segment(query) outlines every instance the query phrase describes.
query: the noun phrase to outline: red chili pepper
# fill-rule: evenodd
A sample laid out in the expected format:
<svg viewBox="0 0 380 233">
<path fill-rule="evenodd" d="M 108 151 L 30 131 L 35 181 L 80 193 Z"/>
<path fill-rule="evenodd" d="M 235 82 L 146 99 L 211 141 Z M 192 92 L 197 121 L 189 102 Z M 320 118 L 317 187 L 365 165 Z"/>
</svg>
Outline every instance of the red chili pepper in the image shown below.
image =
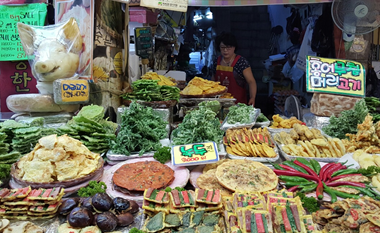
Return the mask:
<svg viewBox="0 0 380 233">
<path fill-rule="evenodd" d="M 323 177 L 326 170 L 330 167 L 334 165 L 336 163 L 331 163 L 324 165 L 321 169 L 319 175 L 320 178 L 323 182 Z"/>
<path fill-rule="evenodd" d="M 365 187 L 367 186 L 363 183 L 356 182 L 344 181 L 337 181 L 333 182 L 327 182 L 326 185 L 330 187 L 335 187 L 345 185 L 349 185 L 357 187 L 367 188 Z"/>
<path fill-rule="evenodd" d="M 322 200 L 323 198 L 323 191 L 324 189 L 323 184 L 321 180 L 320 179 L 317 187 L 316 190 L 316 195 L 318 199 Z"/>
<path fill-rule="evenodd" d="M 313 181 L 319 182 L 320 179 L 317 177 L 316 177 L 306 174 L 297 171 L 297 172 L 282 170 L 275 169 L 273 170 L 277 175 L 294 176 L 302 177 L 309 180 L 315 180 Z"/>
<path fill-rule="evenodd" d="M 305 169 L 309 174 L 313 176 L 318 177 L 318 174 L 313 170 L 311 168 L 304 164 L 296 160 L 294 160 L 293 163 Z"/>
<path fill-rule="evenodd" d="M 351 208 L 350 213 L 352 216 L 355 222 L 356 221 L 357 221 L 359 217 L 359 216 L 358 212 L 354 209 L 352 209 Z"/>
<path fill-rule="evenodd" d="M 286 165 L 280 164 L 279 165 L 279 166 L 289 171 L 299 172 L 297 170 L 293 168 Z"/>
<path fill-rule="evenodd" d="M 299 185 L 295 186 L 294 186 L 288 189 L 289 192 L 294 192 L 298 189 Z"/>
<path fill-rule="evenodd" d="M 331 179 L 331 175 L 335 172 L 339 170 L 343 167 L 343 165 L 339 163 L 336 164 L 332 166 L 328 169 L 325 171 L 324 175 L 324 179 L 321 180 L 326 181 L 330 179 Z"/>
<path fill-rule="evenodd" d="M 341 175 L 331 178 L 331 181 L 335 181 L 343 178 L 354 176 L 364 176 L 361 174 L 344 174 L 346 175 Z"/>
</svg>

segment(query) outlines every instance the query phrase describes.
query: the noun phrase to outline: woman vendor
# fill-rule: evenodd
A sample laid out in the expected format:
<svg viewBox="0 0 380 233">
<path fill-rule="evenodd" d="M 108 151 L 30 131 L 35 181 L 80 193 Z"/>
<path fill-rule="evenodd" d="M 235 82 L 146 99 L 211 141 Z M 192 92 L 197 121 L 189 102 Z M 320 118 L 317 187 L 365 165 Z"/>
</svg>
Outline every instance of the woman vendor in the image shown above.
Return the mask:
<svg viewBox="0 0 380 233">
<path fill-rule="evenodd" d="M 237 99 L 236 103 L 244 103 L 250 105 L 254 105 L 256 96 L 257 90 L 256 82 L 252 73 L 251 67 L 246 59 L 239 55 L 235 54 L 238 46 L 237 41 L 234 35 L 230 33 L 221 33 L 216 39 L 216 49 L 221 52 L 221 56 L 218 57 L 214 63 L 215 70 L 214 71 L 214 80 L 219 82 L 223 85 L 227 87 L 229 93 L 230 93 Z M 248 97 L 247 90 L 249 90 L 250 97 Z"/>
</svg>

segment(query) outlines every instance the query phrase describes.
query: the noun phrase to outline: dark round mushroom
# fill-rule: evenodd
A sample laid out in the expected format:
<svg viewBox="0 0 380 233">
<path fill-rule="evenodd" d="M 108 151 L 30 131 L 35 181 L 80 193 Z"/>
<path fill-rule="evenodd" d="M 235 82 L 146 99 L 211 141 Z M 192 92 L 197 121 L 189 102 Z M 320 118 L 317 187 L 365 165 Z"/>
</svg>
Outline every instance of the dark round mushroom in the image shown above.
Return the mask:
<svg viewBox="0 0 380 233">
<path fill-rule="evenodd" d="M 99 211 L 102 212 L 110 210 L 113 206 L 113 202 L 111 198 L 105 193 L 96 193 L 92 198 L 92 205 L 95 209 L 95 211 Z"/>
<path fill-rule="evenodd" d="M 116 213 L 119 214 L 127 212 L 130 207 L 130 202 L 126 199 L 119 197 L 117 197 L 113 199 L 113 205 Z"/>
<path fill-rule="evenodd" d="M 81 205 L 81 206 L 86 208 L 90 210 L 92 212 L 94 212 L 94 209 L 92 205 L 92 198 L 90 197 L 86 197 L 88 198 L 83 199 Z"/>
<path fill-rule="evenodd" d="M 132 201 L 128 201 L 130 202 L 130 208 L 129 212 L 133 214 L 138 212 L 139 210 L 139 206 L 136 202 L 131 200 Z"/>
<path fill-rule="evenodd" d="M 96 225 L 103 231 L 112 231 L 117 227 L 118 223 L 118 218 L 112 213 L 108 211 L 97 215 L 96 221 Z"/>
<path fill-rule="evenodd" d="M 72 227 L 83 228 L 89 226 L 93 223 L 94 217 L 92 213 L 89 209 L 82 207 L 75 207 L 70 213 L 68 216 L 68 222 Z"/>
<path fill-rule="evenodd" d="M 62 215 L 66 215 L 70 213 L 74 208 L 78 206 L 79 202 L 80 199 L 77 197 L 73 198 L 71 198 L 64 200 L 58 210 L 58 213 Z"/>
<path fill-rule="evenodd" d="M 132 214 L 130 213 L 122 213 L 124 214 L 117 215 L 118 222 L 118 226 L 127 226 L 134 222 L 134 218 Z"/>
</svg>

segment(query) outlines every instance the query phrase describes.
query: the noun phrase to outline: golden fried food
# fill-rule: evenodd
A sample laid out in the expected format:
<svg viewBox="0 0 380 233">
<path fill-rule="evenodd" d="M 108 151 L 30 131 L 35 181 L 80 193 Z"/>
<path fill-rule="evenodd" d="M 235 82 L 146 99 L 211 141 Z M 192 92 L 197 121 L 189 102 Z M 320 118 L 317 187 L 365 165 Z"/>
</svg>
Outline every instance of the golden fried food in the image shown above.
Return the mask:
<svg viewBox="0 0 380 233">
<path fill-rule="evenodd" d="M 274 150 L 274 143 L 272 140 L 268 130 L 265 128 L 249 129 L 243 128 L 241 129 L 228 129 L 224 138 L 223 137 L 223 142 L 226 146 L 226 151 L 230 154 L 239 156 L 252 157 L 264 157 L 273 158 L 277 156 Z"/>
<path fill-rule="evenodd" d="M 225 86 L 220 85 L 220 82 L 217 82 L 211 81 L 197 77 L 194 77 L 188 84 L 185 88 L 185 89 L 180 92 L 180 94 L 185 95 L 213 95 L 222 94 L 227 90 Z"/>
<path fill-rule="evenodd" d="M 97 169 L 101 159 L 99 155 L 88 150 L 80 141 L 65 135 L 57 137 L 57 135 L 52 135 L 41 138 L 33 150 L 28 154 L 21 158 L 17 164 L 16 175 L 21 179 L 27 181 L 45 183 L 56 181 L 65 181 L 79 178 L 91 173 Z"/>
<path fill-rule="evenodd" d="M 155 80 L 159 80 L 158 85 L 163 86 L 163 85 L 170 86 L 175 86 L 176 84 L 174 80 L 169 77 L 166 77 L 162 75 L 159 75 L 155 72 L 148 72 L 140 77 L 142 78 L 140 79 Z"/>
<path fill-rule="evenodd" d="M 272 117 L 273 121 L 270 127 L 271 128 L 291 128 L 295 125 L 293 124 L 302 124 L 302 121 L 301 121 L 294 117 L 292 117 L 288 119 L 284 119 L 282 118 L 277 114 Z"/>
<path fill-rule="evenodd" d="M 210 164 L 206 164 L 204 168 L 203 169 L 203 173 L 207 173 L 206 172 L 212 169 L 216 169 L 217 167 L 223 163 L 228 161 L 228 159 L 222 159 L 218 161 L 218 162 Z"/>
<path fill-rule="evenodd" d="M 212 169 L 211 169 L 206 172 L 205 172 L 197 178 L 197 184 L 201 189 L 210 190 L 216 189 L 220 190 L 222 195 L 227 196 L 233 195 L 232 194 L 232 192 L 221 185 L 219 183 L 217 178 L 216 177 L 216 168 Z"/>
</svg>

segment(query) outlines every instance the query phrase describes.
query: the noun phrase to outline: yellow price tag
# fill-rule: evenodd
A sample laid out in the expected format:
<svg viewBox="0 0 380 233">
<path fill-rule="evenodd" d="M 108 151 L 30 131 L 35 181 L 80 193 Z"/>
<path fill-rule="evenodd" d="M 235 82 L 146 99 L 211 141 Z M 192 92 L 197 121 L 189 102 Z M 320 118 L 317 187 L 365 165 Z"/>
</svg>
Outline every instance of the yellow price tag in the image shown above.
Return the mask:
<svg viewBox="0 0 380 233">
<path fill-rule="evenodd" d="M 89 98 L 89 85 L 87 80 L 62 80 L 61 83 L 61 97 L 63 102 L 86 102 Z"/>
<path fill-rule="evenodd" d="M 185 166 L 205 164 L 209 163 L 213 163 L 219 161 L 219 156 L 217 147 L 214 142 L 206 142 L 204 143 L 197 143 L 185 145 L 181 145 L 173 146 L 171 151 L 172 159 L 172 164 L 174 165 Z"/>
</svg>

